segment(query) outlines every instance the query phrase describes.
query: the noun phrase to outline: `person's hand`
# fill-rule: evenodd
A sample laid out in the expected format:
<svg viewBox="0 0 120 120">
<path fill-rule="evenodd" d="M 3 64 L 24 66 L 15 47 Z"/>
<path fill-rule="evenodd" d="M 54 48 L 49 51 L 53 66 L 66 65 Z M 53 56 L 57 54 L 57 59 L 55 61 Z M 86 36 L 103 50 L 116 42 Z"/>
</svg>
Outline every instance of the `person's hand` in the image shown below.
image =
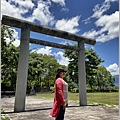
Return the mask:
<svg viewBox="0 0 120 120">
<path fill-rule="evenodd" d="M 67 105 L 64 101 L 63 106 L 63 111 L 67 106 Z"/>
<path fill-rule="evenodd" d="M 66 107 L 68 107 L 68 104 L 66 104 Z"/>
</svg>

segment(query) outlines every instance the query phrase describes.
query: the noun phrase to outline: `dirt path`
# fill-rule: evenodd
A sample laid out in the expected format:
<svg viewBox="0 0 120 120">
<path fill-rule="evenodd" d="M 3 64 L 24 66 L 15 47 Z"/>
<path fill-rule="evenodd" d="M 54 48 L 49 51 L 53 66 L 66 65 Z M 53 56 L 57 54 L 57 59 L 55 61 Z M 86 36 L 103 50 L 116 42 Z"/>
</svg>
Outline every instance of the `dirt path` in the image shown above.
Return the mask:
<svg viewBox="0 0 120 120">
<path fill-rule="evenodd" d="M 4 110 L 6 115 L 10 117 L 11 119 L 12 120 L 55 120 L 49 114 L 49 112 L 51 108 L 53 101 L 54 100 L 44 99 L 45 98 L 41 99 L 35 98 L 31 96 L 27 96 L 26 99 L 26 108 L 25 112 L 14 113 L 14 97 L 8 98 L 2 98 L 2 107 Z M 78 104 L 70 102 L 69 105 L 69 106 L 66 110 L 65 116 L 65 120 L 118 120 L 118 109 L 115 109 L 107 108 L 99 106 L 89 106 L 79 107 Z"/>
</svg>

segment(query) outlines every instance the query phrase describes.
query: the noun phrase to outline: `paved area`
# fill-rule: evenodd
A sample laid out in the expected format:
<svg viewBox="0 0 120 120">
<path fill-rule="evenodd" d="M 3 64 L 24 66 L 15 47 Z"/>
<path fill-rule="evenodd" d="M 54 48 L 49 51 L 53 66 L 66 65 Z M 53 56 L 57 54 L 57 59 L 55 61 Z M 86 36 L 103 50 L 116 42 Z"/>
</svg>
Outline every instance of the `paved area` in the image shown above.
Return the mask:
<svg viewBox="0 0 120 120">
<path fill-rule="evenodd" d="M 11 120 L 55 120 L 49 114 L 49 112 L 52 106 L 53 100 L 45 99 L 46 98 L 39 99 L 32 96 L 27 96 L 26 99 L 26 108 L 25 112 L 14 113 L 14 97 L 8 98 L 3 98 L 1 99 L 2 103 L 2 107 L 4 110 L 4 114 L 10 117 Z M 79 107 L 78 104 L 70 102 L 68 108 L 66 108 L 65 119 L 66 120 L 118 120 L 119 110 L 117 109 L 101 107 L 102 106 L 95 106 L 91 105 L 82 107 Z"/>
</svg>

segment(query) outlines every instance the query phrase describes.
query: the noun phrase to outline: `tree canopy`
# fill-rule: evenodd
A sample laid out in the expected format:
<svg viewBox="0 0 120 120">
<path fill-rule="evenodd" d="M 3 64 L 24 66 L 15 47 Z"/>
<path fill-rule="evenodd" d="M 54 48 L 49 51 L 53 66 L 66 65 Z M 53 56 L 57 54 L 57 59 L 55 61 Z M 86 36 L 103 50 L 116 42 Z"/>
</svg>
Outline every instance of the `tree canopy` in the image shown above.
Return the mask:
<svg viewBox="0 0 120 120">
<path fill-rule="evenodd" d="M 101 63 L 105 61 L 101 59 L 93 49 L 90 48 L 85 50 L 85 59 L 86 75 L 87 85 L 91 87 L 89 88 L 93 89 L 94 86 L 99 86 L 101 89 L 101 86 L 104 86 L 104 84 L 111 86 L 115 85 L 114 84 L 114 78 L 110 73 L 105 67 L 101 66 Z M 69 58 L 69 63 L 68 67 L 69 77 L 70 81 L 73 82 L 73 83 L 78 85 L 78 52 L 69 50 L 65 50 L 65 52 L 64 56 Z M 102 83 L 100 84 L 96 84 L 96 82 L 100 80 L 98 80 L 99 78 L 99 73 L 101 76 L 100 81 L 102 81 Z M 103 74 L 107 73 L 106 74 L 106 75 Z"/>
</svg>

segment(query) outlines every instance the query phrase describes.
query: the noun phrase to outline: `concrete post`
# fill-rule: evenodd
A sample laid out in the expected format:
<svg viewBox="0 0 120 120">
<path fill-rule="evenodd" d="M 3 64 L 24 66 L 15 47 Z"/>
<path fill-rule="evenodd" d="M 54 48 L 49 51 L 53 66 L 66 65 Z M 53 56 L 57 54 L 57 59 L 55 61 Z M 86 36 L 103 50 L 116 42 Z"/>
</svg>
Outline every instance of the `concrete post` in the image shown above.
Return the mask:
<svg viewBox="0 0 120 120">
<path fill-rule="evenodd" d="M 15 99 L 14 112 L 20 112 L 25 110 L 25 106 L 26 92 L 27 80 L 28 68 L 28 64 L 29 48 L 29 43 L 30 33 L 30 29 L 28 25 L 26 23 L 22 29 L 21 27 L 21 35 L 20 48 L 19 57 L 18 66 L 18 70 L 17 79 L 16 88 Z"/>
<path fill-rule="evenodd" d="M 78 54 L 78 74 L 79 88 L 79 104 L 80 106 L 84 106 L 87 105 L 86 89 L 86 77 L 85 62 L 85 56 L 84 49 L 85 51 L 84 46 L 84 41 L 83 40 L 79 42 L 78 41 L 78 46 L 80 49 L 79 53 Z"/>
</svg>

